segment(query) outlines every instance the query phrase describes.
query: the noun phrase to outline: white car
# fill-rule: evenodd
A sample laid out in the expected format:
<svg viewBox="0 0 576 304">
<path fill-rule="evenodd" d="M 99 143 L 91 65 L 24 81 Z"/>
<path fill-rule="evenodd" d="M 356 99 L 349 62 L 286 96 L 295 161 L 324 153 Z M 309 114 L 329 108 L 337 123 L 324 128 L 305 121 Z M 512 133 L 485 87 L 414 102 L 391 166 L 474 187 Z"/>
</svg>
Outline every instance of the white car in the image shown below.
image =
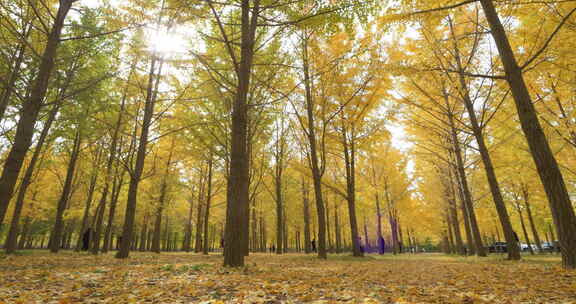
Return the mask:
<svg viewBox="0 0 576 304">
<path fill-rule="evenodd" d="M 529 251 L 529 247 L 528 244 L 521 243 L 520 246 L 521 251 Z M 537 251 L 538 249 L 536 245 L 534 244 L 530 244 L 530 248 L 531 247 L 533 251 Z"/>
</svg>

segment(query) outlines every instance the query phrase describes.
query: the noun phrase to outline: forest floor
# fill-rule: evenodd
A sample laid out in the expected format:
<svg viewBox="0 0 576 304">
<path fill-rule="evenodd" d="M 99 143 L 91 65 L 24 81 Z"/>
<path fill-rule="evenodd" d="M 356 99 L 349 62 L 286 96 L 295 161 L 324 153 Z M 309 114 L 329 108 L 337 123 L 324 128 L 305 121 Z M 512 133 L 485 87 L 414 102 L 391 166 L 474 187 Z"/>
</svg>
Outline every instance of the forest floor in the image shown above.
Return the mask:
<svg viewBox="0 0 576 304">
<path fill-rule="evenodd" d="M 559 257 L 550 255 L 527 257 L 521 262 L 504 261 L 502 256 L 494 256 L 483 259 L 472 257 L 453 257 L 436 254 L 370 256 L 358 259 L 342 255 L 334 255 L 324 262 L 312 256 L 292 254 L 281 256 L 269 254 L 254 254 L 247 258 L 247 266 L 241 269 L 229 269 L 221 267 L 222 257 L 216 254 L 208 256 L 180 253 L 163 253 L 159 255 L 147 253 L 132 253 L 131 258 L 124 260 L 115 259 L 112 254 L 95 257 L 85 253 L 63 252 L 55 256 L 45 251 L 28 251 L 16 256 L 0 255 L 0 303 L 576 303 L 576 271 L 561 271 Z"/>
</svg>

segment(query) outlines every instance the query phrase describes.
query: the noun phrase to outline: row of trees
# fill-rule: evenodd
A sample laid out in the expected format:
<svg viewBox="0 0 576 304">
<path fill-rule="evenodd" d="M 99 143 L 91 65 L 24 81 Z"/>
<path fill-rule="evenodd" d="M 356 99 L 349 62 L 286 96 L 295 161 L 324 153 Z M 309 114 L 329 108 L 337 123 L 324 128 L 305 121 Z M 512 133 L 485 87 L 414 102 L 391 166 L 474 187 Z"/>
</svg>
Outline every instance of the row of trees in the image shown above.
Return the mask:
<svg viewBox="0 0 576 304">
<path fill-rule="evenodd" d="M 559 42 L 573 40 L 574 8 L 570 2 L 503 4 L 499 15 L 491 0 L 447 2 L 441 8 L 423 1 L 382 6 L 380 2 L 270 1 L 133 1 L 125 6 L 102 4 L 90 7 L 70 0 L 50 0 L 2 2 L 0 27 L 2 50 L 0 59 L 3 171 L 0 177 L 0 236 L 5 235 L 5 248 L 10 254 L 19 247 L 48 245 L 53 253 L 64 247 L 80 249 L 83 236 L 91 235 L 90 251 L 95 254 L 118 247 L 117 258 L 127 258 L 131 250 L 203 250 L 223 246 L 225 266 L 241 266 L 250 251 L 265 251 L 273 241 L 278 254 L 289 248 L 310 252 L 314 241 L 320 258 L 348 248 L 358 257 L 369 247 L 387 248 L 396 253 L 429 239 L 451 244 L 458 253 L 471 252 L 483 257 L 490 236 L 507 240 L 509 259 L 520 259 L 514 227 L 521 226 L 523 239 L 539 244 L 544 230 L 561 243 L 564 267 L 576 268 L 576 224 L 569 194 L 574 187 L 572 170 L 574 139 L 574 112 L 570 47 Z M 413 147 L 398 147 L 398 126 L 402 124 Z"/>
</svg>

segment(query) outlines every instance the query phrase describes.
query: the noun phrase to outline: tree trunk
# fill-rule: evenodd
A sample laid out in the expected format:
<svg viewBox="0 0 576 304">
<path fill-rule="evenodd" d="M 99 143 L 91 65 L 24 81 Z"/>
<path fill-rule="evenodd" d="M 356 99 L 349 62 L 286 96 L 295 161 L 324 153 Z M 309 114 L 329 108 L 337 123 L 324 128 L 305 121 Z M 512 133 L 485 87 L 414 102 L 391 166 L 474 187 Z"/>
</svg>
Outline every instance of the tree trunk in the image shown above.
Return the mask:
<svg viewBox="0 0 576 304">
<path fill-rule="evenodd" d="M 85 232 L 88 227 L 91 207 L 97 181 L 98 174 L 98 170 L 93 170 L 89 186 L 88 193 L 86 201 L 80 229 L 76 245 L 75 251 L 79 251 L 82 249 L 82 245 L 83 237 Z"/>
<path fill-rule="evenodd" d="M 147 250 L 148 227 L 148 223 L 149 213 L 147 209 L 142 220 L 142 227 L 140 231 L 140 242 L 138 250 L 142 252 Z"/>
<path fill-rule="evenodd" d="M 122 238 L 119 250 L 116 255 L 116 258 L 128 258 L 133 239 L 134 223 L 136 212 L 138 188 L 144 167 L 147 149 L 149 131 L 153 116 L 160 78 L 162 72 L 163 60 L 156 57 L 156 54 L 152 54 L 150 67 L 144 111 L 138 147 L 134 169 L 130 174 L 130 179 L 124 224 L 122 234 Z M 156 74 L 156 64 L 159 60 L 159 66 Z"/>
<path fill-rule="evenodd" d="M 342 251 L 342 239 L 340 225 L 339 217 L 338 213 L 338 209 L 335 205 L 334 212 L 335 223 L 336 243 L 336 253 L 341 253 Z"/>
<path fill-rule="evenodd" d="M 29 150 L 34 132 L 34 126 L 37 120 L 40 109 L 43 103 L 51 76 L 63 26 L 67 15 L 70 10 L 73 0 L 60 0 L 60 4 L 47 40 L 33 84 L 31 91 L 30 98 L 22 105 L 14 139 L 12 146 L 5 160 L 2 174 L 0 177 L 0 225 L 1 227 L 7 210 L 27 152 Z"/>
<path fill-rule="evenodd" d="M 452 113 L 450 113 L 449 118 L 450 125 L 455 158 L 456 158 L 457 175 L 463 200 L 462 202 L 466 211 L 465 214 L 469 220 L 470 227 L 474 243 L 474 250 L 479 257 L 486 257 L 486 251 L 482 242 L 481 235 L 474 208 L 472 201 L 472 196 L 469 188 L 463 160 L 461 148 L 458 139 Z"/>
<path fill-rule="evenodd" d="M 347 186 L 346 191 L 346 198 L 348 205 L 350 229 L 352 244 L 353 256 L 358 257 L 362 257 L 363 253 L 360 247 L 360 239 L 358 231 L 355 203 L 355 162 L 354 127 L 351 127 L 350 133 L 349 135 L 344 121 L 344 117 L 342 117 L 343 120 L 341 133 L 346 172 L 346 182 Z"/>
<path fill-rule="evenodd" d="M 248 138 L 247 134 L 248 120 L 248 95 L 250 87 L 250 78 L 252 70 L 255 41 L 255 37 L 260 9 L 260 0 L 254 0 L 254 7 L 250 7 L 250 0 L 241 0 L 241 32 L 240 61 L 236 67 L 238 83 L 232 111 L 230 168 L 227 189 L 227 203 L 224 256 L 224 266 L 231 267 L 239 267 L 244 266 L 245 249 L 248 245 L 248 235 L 245 235 L 245 229 L 249 224 L 249 214 L 248 210 L 249 196 L 249 169 L 248 164 L 249 156 L 247 148 Z"/>
<path fill-rule="evenodd" d="M 512 92 L 522 129 L 527 141 L 541 181 L 545 189 L 562 250 L 562 262 L 564 267 L 568 269 L 576 269 L 576 218 L 564 180 L 553 153 L 539 122 L 538 117 L 522 74 L 522 69 L 518 64 L 504 28 L 497 13 L 492 0 L 480 0 L 483 9 L 505 70 L 506 78 Z"/>
<path fill-rule="evenodd" d="M 30 227 L 32 219 L 28 216 L 26 216 L 24 220 L 24 224 L 20 238 L 17 248 L 21 250 L 24 249 L 26 241 L 29 237 Z"/>
<path fill-rule="evenodd" d="M 286 216 L 283 216 L 282 220 L 283 228 L 282 235 L 283 233 L 283 253 L 287 253 L 288 251 L 288 235 L 289 237 L 288 229 L 287 220 Z M 284 209 L 282 214 L 286 214 L 286 209 Z"/>
<path fill-rule="evenodd" d="M 185 233 L 183 245 L 183 249 L 185 252 L 189 252 L 191 248 L 192 230 L 192 222 L 194 206 L 194 198 L 192 195 L 189 200 L 189 208 L 188 217 L 186 223 Z M 192 193 L 195 192 L 193 188 Z"/>
<path fill-rule="evenodd" d="M 534 251 L 531 245 L 531 244 L 524 220 L 521 208 L 519 201 L 517 201 L 516 200 L 515 205 L 520 221 L 526 243 L 531 254 L 532 255 L 534 255 Z"/>
<path fill-rule="evenodd" d="M 317 245 L 318 249 L 318 258 L 325 259 L 327 258 L 326 247 L 326 233 L 325 212 L 325 208 L 322 195 L 322 174 L 320 170 L 320 167 L 317 148 L 317 142 L 314 109 L 314 100 L 312 94 L 312 81 L 310 77 L 307 38 L 303 38 L 303 68 L 305 91 L 305 98 L 308 123 L 307 128 L 309 147 L 309 155 L 314 187 L 318 224 L 318 241 Z"/>
<path fill-rule="evenodd" d="M 446 186 L 447 188 L 447 197 L 449 204 L 449 209 L 453 227 L 452 228 L 454 233 L 456 250 L 459 255 L 466 255 L 465 250 L 462 239 L 460 225 L 458 217 L 456 198 L 454 191 L 454 183 L 450 168 L 448 168 L 448 182 Z"/>
<path fill-rule="evenodd" d="M 210 247 L 209 244 L 209 223 L 210 211 L 212 195 L 212 186 L 213 164 L 213 156 L 211 152 L 210 154 L 208 164 L 207 190 L 205 209 L 204 216 L 204 239 L 203 254 L 208 255 Z"/>
<path fill-rule="evenodd" d="M 283 211 L 284 211 L 282 190 L 283 184 L 282 182 L 284 165 L 283 161 L 284 157 L 284 151 L 283 134 L 279 134 L 277 133 L 278 137 L 280 137 L 276 140 L 274 153 L 275 161 L 275 169 L 274 182 L 275 190 L 276 212 L 276 253 L 281 255 L 284 251 L 284 238 L 287 237 L 284 233 L 284 216 Z"/>
<path fill-rule="evenodd" d="M 101 207 L 100 211 L 97 215 L 97 221 L 91 251 L 93 254 L 97 254 L 100 250 L 100 241 L 102 233 L 106 202 L 108 198 L 108 194 L 110 186 L 110 181 L 114 167 L 114 162 L 116 155 L 123 115 L 127 94 L 128 85 L 125 85 L 118 116 L 113 133 L 105 173 L 104 186 L 99 204 Z M 130 78 L 135 68 L 133 63 L 129 73 L 128 80 Z M 106 248 L 106 241 L 103 247 Z"/>
<path fill-rule="evenodd" d="M 152 251 L 159 254 L 161 250 L 160 249 L 160 240 L 162 219 L 164 212 L 163 213 L 167 193 L 168 181 L 174 148 L 175 143 L 174 136 L 172 139 L 169 155 L 165 165 L 165 171 L 162 180 L 159 199 L 157 208 L 156 213 L 153 238 L 152 243 Z"/>
<path fill-rule="evenodd" d="M 42 149 L 48 136 L 51 127 L 59 110 L 60 102 L 57 102 L 51 110 L 39 137 L 35 150 L 26 171 L 19 188 L 13 215 L 5 246 L 6 252 L 8 254 L 14 253 L 16 249 L 16 240 L 18 232 L 18 227 L 21 215 L 24 205 L 25 196 L 29 186 L 32 182 L 34 171 L 36 164 L 40 158 Z"/>
<path fill-rule="evenodd" d="M 62 237 L 64 226 L 63 219 L 64 213 L 67 207 L 70 194 L 72 190 L 72 184 L 78 157 L 80 153 L 81 135 L 81 127 L 78 125 L 74 141 L 73 149 L 70 157 L 65 180 L 60 198 L 58 202 L 56 216 L 54 225 L 50 250 L 53 253 L 58 253 Z"/>
<path fill-rule="evenodd" d="M 122 189 L 125 173 L 126 172 L 122 169 L 117 170 L 117 171 L 121 170 L 121 173 L 116 172 L 112 189 L 112 193 L 113 197 L 112 197 L 109 210 L 108 221 L 105 232 L 104 242 L 104 246 L 101 252 L 105 253 L 112 248 L 112 241 L 113 225 L 115 214 L 115 212 L 120 193 Z M 117 163 L 117 168 L 121 167 Z M 120 177 L 117 176 L 120 175 Z"/>
<path fill-rule="evenodd" d="M 531 206 L 530 206 L 528 193 L 526 185 L 523 185 L 523 197 L 529 222 L 534 239 L 539 252 L 542 252 L 542 246 L 538 232 L 538 231 L 535 225 L 531 210 Z"/>
<path fill-rule="evenodd" d="M 303 208 L 304 231 L 304 250 L 306 254 L 311 253 L 311 241 L 310 224 L 309 201 L 309 191 L 308 184 L 304 176 L 302 176 L 302 186 Z"/>
<path fill-rule="evenodd" d="M 448 229 L 447 234 L 448 232 L 448 237 L 449 253 L 452 254 L 456 252 L 455 247 L 454 238 L 452 228 L 452 220 L 448 212 L 447 213 L 446 218 L 446 222 Z"/>
<path fill-rule="evenodd" d="M 198 253 L 202 251 L 202 243 L 203 239 L 202 236 L 203 228 L 202 230 L 203 224 L 203 213 L 204 215 L 203 209 L 205 196 L 204 189 L 204 182 L 203 180 L 200 186 L 200 191 L 198 199 L 198 205 L 196 217 L 196 227 L 194 253 Z"/>
</svg>

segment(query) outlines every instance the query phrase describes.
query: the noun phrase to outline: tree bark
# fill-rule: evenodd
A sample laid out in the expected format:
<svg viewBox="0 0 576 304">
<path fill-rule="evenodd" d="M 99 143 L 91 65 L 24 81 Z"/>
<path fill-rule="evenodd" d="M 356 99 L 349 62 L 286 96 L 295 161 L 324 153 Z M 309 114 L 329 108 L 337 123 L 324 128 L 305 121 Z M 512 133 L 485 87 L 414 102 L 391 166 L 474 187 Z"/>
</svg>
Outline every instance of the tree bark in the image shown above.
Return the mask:
<svg viewBox="0 0 576 304">
<path fill-rule="evenodd" d="M 185 228 L 185 234 L 182 248 L 184 252 L 189 252 L 191 248 L 192 232 L 192 222 L 194 206 L 194 198 L 195 197 L 191 196 L 188 202 L 189 204 L 189 210 Z M 192 192 L 193 193 L 194 192 L 194 188 L 193 187 Z"/>
<path fill-rule="evenodd" d="M 203 173 L 203 169 L 201 173 L 202 179 L 200 185 L 200 190 L 198 198 L 198 204 L 196 216 L 196 227 L 194 253 L 198 253 L 202 251 L 202 243 L 203 239 L 202 235 L 203 231 L 202 226 L 203 228 L 203 216 L 204 212 L 203 211 L 205 196 L 205 184 Z"/>
<path fill-rule="evenodd" d="M 283 180 L 284 160 L 285 148 L 283 126 L 282 127 L 282 131 L 276 130 L 277 140 L 276 138 L 274 155 L 275 163 L 274 180 L 276 208 L 276 253 L 280 254 L 284 253 L 284 238 L 287 237 L 284 233 L 284 224 L 283 226 L 284 219 L 283 192 L 282 194 Z M 284 123 L 282 119 L 282 124 Z"/>
<path fill-rule="evenodd" d="M 449 121 L 451 128 L 452 142 L 454 150 L 454 154 L 456 159 L 457 174 L 457 178 L 459 181 L 459 186 L 462 196 L 462 202 L 466 212 L 465 214 L 469 220 L 470 227 L 474 243 L 474 250 L 478 257 L 486 257 L 486 251 L 482 242 L 481 235 L 474 208 L 472 201 L 472 196 L 469 187 L 460 145 L 456 131 L 453 114 L 449 113 Z"/>
<path fill-rule="evenodd" d="M 18 227 L 25 200 L 26 193 L 32 181 L 34 172 L 36 165 L 40 158 L 42 150 L 49 133 L 51 127 L 59 110 L 60 102 L 57 102 L 51 110 L 39 137 L 35 150 L 25 173 L 19 188 L 14 210 L 9 232 L 5 244 L 5 249 L 7 254 L 11 254 L 15 252 L 16 248 L 16 240 L 18 233 Z"/>
<path fill-rule="evenodd" d="M 55 222 L 53 228 L 52 239 L 50 249 L 51 253 L 56 253 L 60 250 L 60 245 L 64 228 L 63 216 L 68 204 L 69 197 L 72 190 L 72 184 L 74 175 L 76 171 L 76 164 L 80 153 L 81 135 L 81 127 L 78 125 L 75 137 L 73 147 L 68 166 L 65 180 L 60 198 L 58 202 Z"/>
<path fill-rule="evenodd" d="M 322 175 L 320 169 L 317 147 L 317 142 L 314 109 L 315 105 L 312 93 L 309 61 L 308 52 L 308 38 L 303 38 L 303 68 L 305 92 L 306 111 L 308 120 L 307 131 L 307 135 L 309 146 L 309 152 L 310 165 L 312 173 L 318 224 L 318 240 L 317 244 L 318 250 L 318 257 L 322 259 L 327 259 L 326 244 L 326 233 L 325 212 L 325 208 L 322 195 Z"/>
<path fill-rule="evenodd" d="M 340 226 L 339 216 L 338 212 L 338 208 L 339 207 L 335 206 L 334 211 L 335 225 L 336 249 L 336 253 L 341 253 L 342 251 L 342 238 Z"/>
<path fill-rule="evenodd" d="M 520 220 L 521 226 L 524 236 L 526 243 L 531 254 L 534 255 L 534 251 L 531 245 L 531 244 L 524 220 L 521 208 L 520 202 L 516 200 L 515 205 L 516 209 Z"/>
<path fill-rule="evenodd" d="M 22 106 L 19 119 L 16 128 L 16 132 L 12 146 L 6 158 L 0 180 L 0 225 L 1 227 L 11 199 L 17 179 L 22 167 L 24 159 L 30 147 L 34 131 L 34 126 L 37 120 L 39 112 L 46 94 L 47 89 L 54 65 L 57 49 L 60 43 L 60 38 L 65 19 L 72 5 L 73 0 L 60 0 L 60 4 L 57 12 L 42 55 L 36 77 L 33 82 L 30 97 Z"/>
<path fill-rule="evenodd" d="M 304 250 L 306 254 L 310 253 L 312 252 L 311 245 L 310 221 L 309 204 L 309 189 L 308 184 L 304 176 L 302 176 L 302 189 L 303 209 L 304 231 Z"/>
<path fill-rule="evenodd" d="M 136 212 L 138 188 L 144 167 L 147 149 L 149 131 L 153 116 L 160 78 L 162 70 L 163 60 L 156 57 L 156 54 L 152 54 L 145 104 L 141 130 L 134 169 L 130 174 L 130 179 L 126 209 L 123 229 L 122 234 L 122 238 L 119 250 L 116 255 L 116 258 L 128 258 L 133 239 L 134 223 Z M 159 66 L 156 74 L 156 64 L 159 60 Z"/>
<path fill-rule="evenodd" d="M 115 214 L 115 212 L 120 193 L 124 184 L 124 179 L 125 173 L 124 169 L 119 169 L 120 166 L 117 163 L 117 171 L 115 175 L 112 190 L 112 197 L 109 210 L 108 220 L 105 232 L 104 243 L 103 247 L 102 252 L 105 253 L 112 248 L 112 239 L 113 225 Z M 121 173 L 117 172 L 121 170 Z"/>
<path fill-rule="evenodd" d="M 362 257 L 364 254 L 360 248 L 361 247 L 357 221 L 355 203 L 356 199 L 355 192 L 355 162 L 354 127 L 352 126 L 349 133 L 345 124 L 344 116 L 342 116 L 341 137 L 343 149 L 346 172 L 346 199 L 348 204 L 348 208 L 350 228 L 350 232 L 352 243 L 353 256 L 358 257 Z"/>
<path fill-rule="evenodd" d="M 97 181 L 98 175 L 98 171 L 96 168 L 92 173 L 90 180 L 87 198 L 85 204 L 85 206 L 81 224 L 76 245 L 75 251 L 80 251 L 82 246 L 83 237 L 85 232 L 88 227 L 91 207 Z"/>
<path fill-rule="evenodd" d="M 542 250 L 542 246 L 538 231 L 535 225 L 531 210 L 531 207 L 529 201 L 529 195 L 527 190 L 527 186 L 523 183 L 523 197 L 529 222 L 534 239 L 539 252 L 543 252 Z"/>
<path fill-rule="evenodd" d="M 164 210 L 166 198 L 167 193 L 168 181 L 174 148 L 175 141 L 173 136 L 171 143 L 169 154 L 165 166 L 165 171 L 162 180 L 161 184 L 160 195 L 157 208 L 155 214 L 155 219 L 154 232 L 152 242 L 152 251 L 156 253 L 160 253 L 160 240 L 161 230 L 162 218 L 164 214 Z"/>
<path fill-rule="evenodd" d="M 547 140 L 539 121 L 538 117 L 522 74 L 522 69 L 518 64 L 504 28 L 501 22 L 492 0 L 480 0 L 484 13 L 489 25 L 505 70 L 506 78 L 512 92 L 521 126 L 529 147 L 541 181 L 545 189 L 562 250 L 562 262 L 564 267 L 568 269 L 576 269 L 576 218 L 565 183 L 557 162 Z"/>
<path fill-rule="evenodd" d="M 447 189 L 447 197 L 449 205 L 450 216 L 452 220 L 453 229 L 455 240 L 455 244 L 457 253 L 461 255 L 465 255 L 465 249 L 463 244 L 460 226 L 457 209 L 457 205 L 456 198 L 454 191 L 454 186 L 455 186 L 451 168 L 447 168 L 448 174 L 448 180 L 446 185 Z"/>
<path fill-rule="evenodd" d="M 213 165 L 213 156 L 211 152 L 210 153 L 208 164 L 207 190 L 205 209 L 204 216 L 204 239 L 203 254 L 208 255 L 210 247 L 209 244 L 209 223 L 210 211 L 212 195 L 212 187 Z"/>
<path fill-rule="evenodd" d="M 248 235 L 245 235 L 245 229 L 249 223 L 249 169 L 248 164 L 249 156 L 247 148 L 248 138 L 247 134 L 248 120 L 248 93 L 249 93 L 255 43 L 255 37 L 260 9 L 260 0 L 254 0 L 254 7 L 250 7 L 250 0 L 241 0 L 241 31 L 240 62 L 236 68 L 238 83 L 232 111 L 231 149 L 230 166 L 227 190 L 227 203 L 224 256 L 224 266 L 231 267 L 240 267 L 244 265 L 245 250 L 248 246 Z"/>
<path fill-rule="evenodd" d="M 484 139 L 482 128 L 478 122 L 473 102 L 470 97 L 468 85 L 464 76 L 464 69 L 461 62 L 458 48 L 455 41 L 454 45 L 456 62 L 459 73 L 460 95 L 467 111 L 473 135 L 478 145 L 478 149 L 480 153 L 483 164 L 495 207 L 503 230 L 505 239 L 507 243 L 507 247 L 508 259 L 513 260 L 520 260 L 520 255 L 518 245 L 515 239 L 513 229 L 510 220 L 493 165 L 491 157 Z"/>
</svg>

